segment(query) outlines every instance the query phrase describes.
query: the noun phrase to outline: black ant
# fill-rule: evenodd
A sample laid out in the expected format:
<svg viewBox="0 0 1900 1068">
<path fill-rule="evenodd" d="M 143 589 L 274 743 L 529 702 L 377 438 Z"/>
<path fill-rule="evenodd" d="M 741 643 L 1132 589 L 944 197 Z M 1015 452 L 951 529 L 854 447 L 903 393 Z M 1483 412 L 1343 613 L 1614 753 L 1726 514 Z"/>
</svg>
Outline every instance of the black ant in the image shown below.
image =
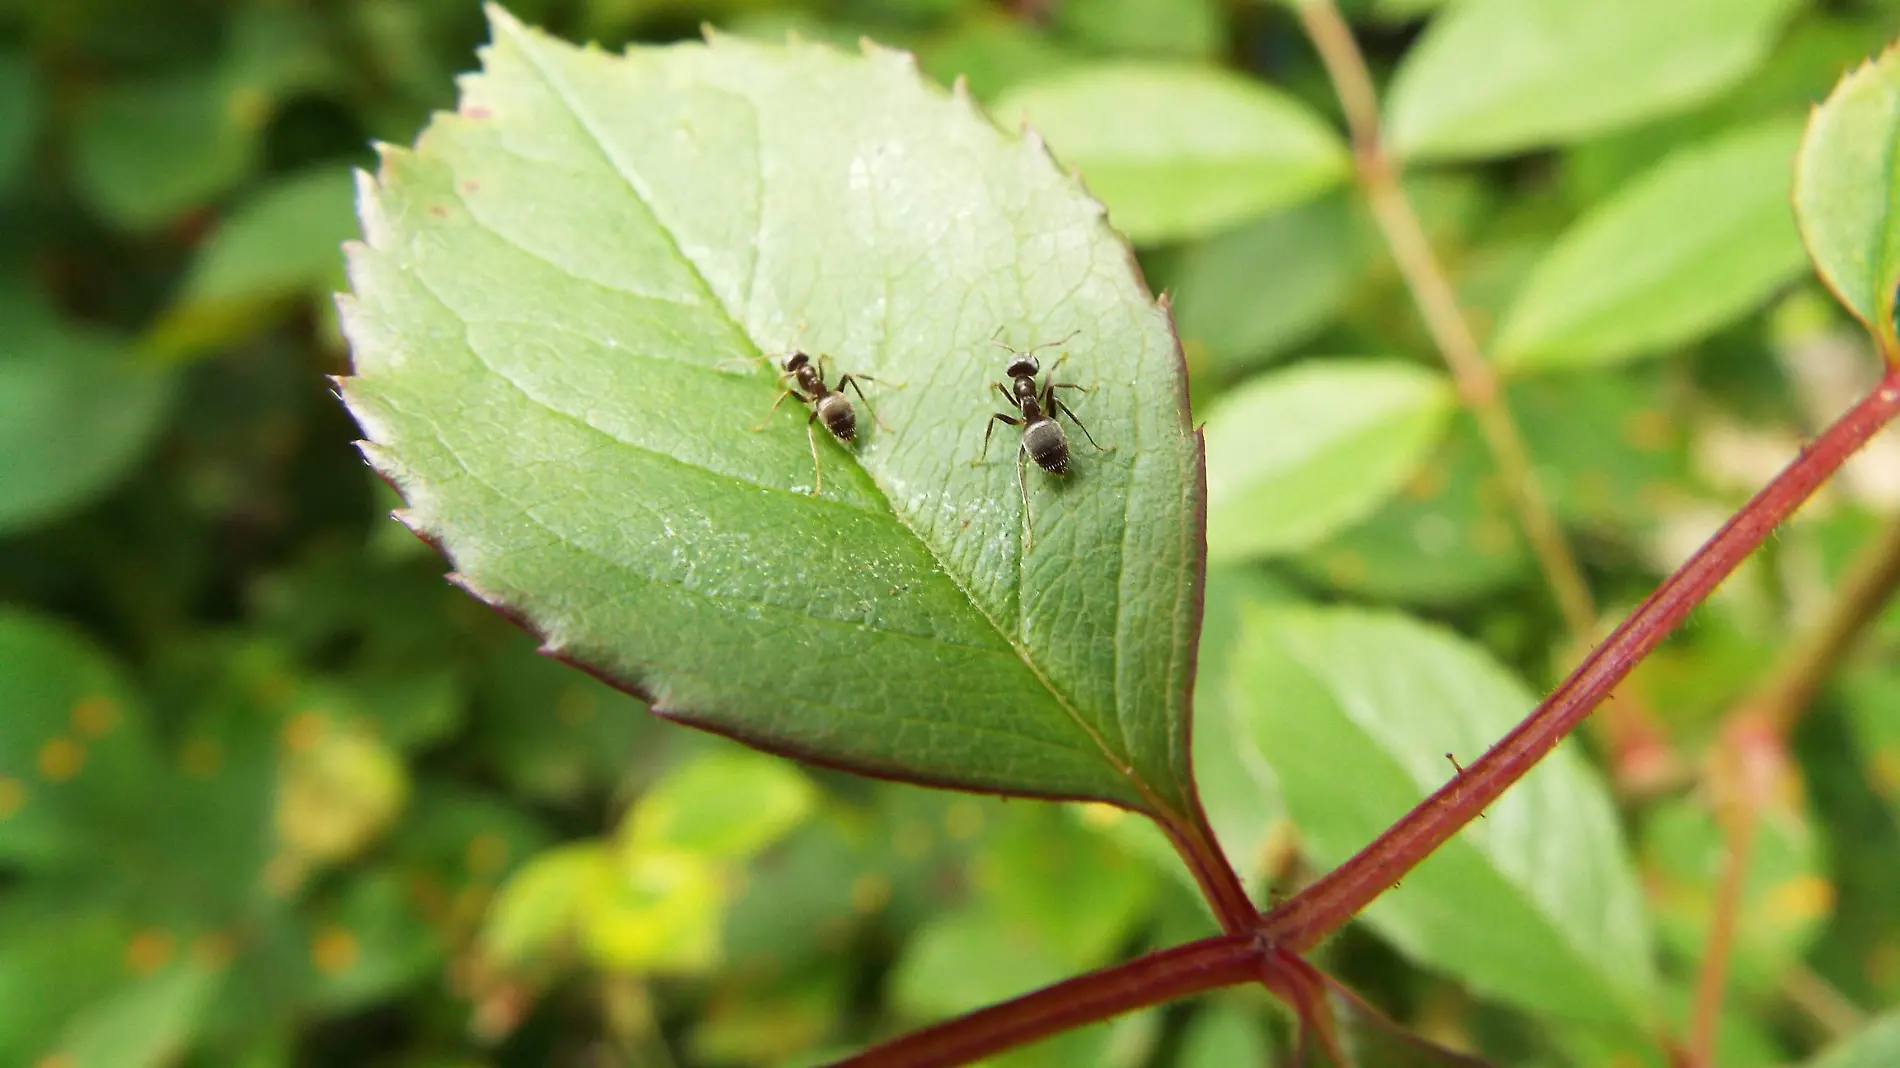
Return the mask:
<svg viewBox="0 0 1900 1068">
<path fill-rule="evenodd" d="M 1081 331 L 1076 331 L 1061 340 L 1019 351 L 993 337 L 990 342 L 1013 354 L 1004 371 L 1011 384 L 993 383 L 995 389 L 1021 414 L 1021 419 L 1004 413 L 994 413 L 986 428 L 982 451 L 973 465 L 983 462 L 996 422 L 1024 428 L 1017 458 L 1018 477 L 1026 529 L 1024 544 L 1025 552 L 1033 546 L 1033 524 L 1028 523 L 1029 505 L 1022 461 L 1025 454 L 1047 472 L 1058 475 L 1067 473 L 1070 455 L 1067 437 L 1055 417 L 1066 414 L 1098 451 L 1112 451 L 1099 445 L 1069 406 L 1056 395 L 1056 389 L 1068 388 L 1090 393 L 1090 388 L 1068 382 L 1049 381 L 1039 387 L 1036 378 L 1042 372 L 1033 352 L 1065 343 Z M 1051 377 L 1067 355 L 1065 351 L 1051 368 Z"/>
<path fill-rule="evenodd" d="M 814 466 L 813 496 L 821 492 L 822 484 L 818 450 L 812 424 L 821 420 L 833 436 L 847 444 L 854 441 L 857 433 L 857 418 L 853 407 L 843 391 L 847 386 L 856 392 L 880 427 L 888 429 L 872 408 L 858 383 L 877 380 L 870 375 L 846 373 L 840 377 L 834 389 L 825 383 L 825 357 L 821 355 L 815 360 L 803 350 L 793 349 L 777 359 L 780 381 L 790 379 L 792 384 L 783 390 L 768 411 L 766 419 L 750 429 L 762 430 L 785 399 L 791 398 L 812 408 L 807 427 Z"/>
</svg>

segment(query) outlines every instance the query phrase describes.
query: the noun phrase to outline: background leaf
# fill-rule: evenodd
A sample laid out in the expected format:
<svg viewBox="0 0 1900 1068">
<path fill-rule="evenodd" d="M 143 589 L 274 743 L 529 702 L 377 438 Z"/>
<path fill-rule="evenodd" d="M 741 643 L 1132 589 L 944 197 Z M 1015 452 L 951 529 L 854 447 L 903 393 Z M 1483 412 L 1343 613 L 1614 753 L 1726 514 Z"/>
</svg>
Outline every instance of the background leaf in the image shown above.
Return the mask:
<svg viewBox="0 0 1900 1068">
<path fill-rule="evenodd" d="M 1895 144 L 1900 141 L 1900 52 L 1891 49 L 1846 77 L 1812 117 L 1798 163 L 1796 206 L 1805 240 L 1820 273 L 1841 300 L 1876 335 L 1891 362 L 1900 352 L 1894 319 L 1895 287 L 1900 284 L 1900 177 L 1895 176 Z"/>
<path fill-rule="evenodd" d="M 265 103 L 261 98 L 233 95 L 220 73 L 202 70 L 162 80 L 115 85 L 101 89 L 87 104 L 74 131 L 75 180 L 99 213 L 112 222 L 131 228 L 151 228 L 220 194 L 244 176 L 254 162 L 255 147 L 251 125 L 260 116 L 245 113 L 245 102 Z"/>
<path fill-rule="evenodd" d="M 41 88 L 30 58 L 24 51 L 0 48 L 0 197 L 9 193 L 30 164 L 35 140 L 39 131 L 43 101 Z"/>
<path fill-rule="evenodd" d="M 612 57 L 562 46 L 497 14 L 484 74 L 465 83 L 461 114 L 439 118 L 414 152 L 393 151 L 362 201 L 369 246 L 355 252 L 347 323 L 360 373 L 344 387 L 376 462 L 408 495 L 411 524 L 442 539 L 468 588 L 534 622 L 554 650 L 653 694 L 655 711 L 782 750 L 887 775 L 1019 792 L 1098 798 L 1152 811 L 1181 808 L 1185 794 L 1187 617 L 1199 595 L 1191 525 L 1199 481 L 1172 336 L 1094 208 L 1032 145 L 1004 140 L 965 103 L 924 89 L 904 57 L 879 51 L 854 59 L 819 46 L 765 47 L 734 40 Z M 978 467 L 986 393 L 1004 358 L 987 343 L 1000 327 L 1019 346 L 1087 328 L 1060 374 L 1096 388 L 1075 402 L 1106 454 L 1077 439 L 1078 463 L 1064 480 L 1027 470 L 1035 548 L 1026 554 L 1013 442 L 1007 434 Z M 765 433 L 748 432 L 775 395 L 770 372 L 732 370 L 731 360 L 796 344 L 835 356 L 831 371 L 873 372 L 876 411 L 892 431 L 866 426 L 855 456 L 827 442 L 818 498 L 801 417 L 784 411 Z M 690 143 L 669 132 L 688 121 L 700 132 Z"/>
<path fill-rule="evenodd" d="M 1436 442 L 1456 403 L 1450 384 L 1436 374 L 1396 361 L 1330 360 L 1262 376 L 1223 396 L 1208 415 L 1209 558 L 1223 561 L 1298 551 L 1367 515 L 1398 488 Z"/>
<path fill-rule="evenodd" d="M 355 234 L 352 176 L 345 168 L 324 168 L 278 181 L 228 216 L 201 249 L 180 297 L 141 344 L 148 357 L 163 361 L 212 350 L 219 345 L 254 332 L 258 321 L 268 319 L 287 298 L 329 293 L 343 282 L 342 242 Z"/>
<path fill-rule="evenodd" d="M 1300 575 L 1351 594 L 1436 607 L 1464 602 L 1494 592 L 1528 570 L 1529 557 L 1493 463 L 1471 416 L 1461 412 L 1453 417 L 1445 437 L 1409 480 L 1371 516 L 1317 546 L 1285 560 Z"/>
<path fill-rule="evenodd" d="M 128 348 L 108 336 L 63 322 L 30 293 L 0 291 L 0 334 L 9 339 L 0 354 L 0 471 L 0 532 L 40 523 L 83 505 L 124 476 L 151 443 L 170 407 L 174 385 L 167 375 L 132 365 Z"/>
<path fill-rule="evenodd" d="M 1440 15 L 1394 75 L 1385 130 L 1396 152 L 1412 158 L 1466 158 L 1505 154 L 1574 140 L 1693 105 L 1745 77 L 1763 58 L 1797 0 L 1591 0 L 1464 0 Z"/>
<path fill-rule="evenodd" d="M 0 612 L 0 704 L 8 713 L 0 718 L 0 858 L 19 865 L 65 867 L 97 850 L 99 835 L 113 833 L 141 804 L 139 789 L 155 769 L 156 758 L 130 692 L 118 669 L 87 642 L 57 625 L 21 612 Z"/>
<path fill-rule="evenodd" d="M 1046 138 L 1062 163 L 1078 168 L 1091 193 L 1109 208 L 1110 223 L 1139 244 L 1201 236 L 1276 208 L 1304 201 L 1345 179 L 1351 164 L 1338 135 L 1297 100 L 1259 82 L 1214 69 L 1123 61 L 1070 70 L 1014 89 L 995 102 L 992 112 L 1007 130 L 1025 121 Z"/>
<path fill-rule="evenodd" d="M 1800 139 L 1799 125 L 1777 120 L 1681 150 L 1598 207 L 1564 234 L 1528 279 L 1503 322 L 1493 347 L 1500 365 L 1519 370 L 1604 363 L 1657 352 L 1720 327 L 1799 275 L 1805 260 L 1789 208 L 1791 164 Z"/>
<path fill-rule="evenodd" d="M 1200 57 L 1217 55 L 1228 46 L 1228 27 L 1219 4 L 1213 0 L 1069 0 L 1054 9 L 1056 30 L 1082 43 L 1103 51 L 1164 56 Z"/>
<path fill-rule="evenodd" d="M 1248 370 L 1308 340 L 1342 309 L 1369 258 L 1360 226 L 1345 196 L 1334 195 L 1268 215 L 1200 243 L 1186 251 L 1173 278 L 1174 312 L 1191 367 L 1228 375 Z"/>
<path fill-rule="evenodd" d="M 1650 1021 L 1655 978 L 1640 891 L 1602 781 L 1569 750 L 1552 753 L 1480 819 L 1439 850 L 1364 913 L 1363 919 L 1408 955 L 1458 977 L 1484 995 L 1554 1017 L 1640 1032 Z M 1536 704 L 1534 695 L 1481 652 L 1436 628 L 1393 614 L 1352 609 L 1276 608 L 1255 611 L 1244 624 L 1243 649 L 1230 681 L 1262 753 L 1273 766 L 1304 846 L 1318 865 L 1329 867 L 1344 860 L 1455 772 L 1445 754 L 1473 759 Z"/>
<path fill-rule="evenodd" d="M 1900 1014 L 1888 1014 L 1856 1034 L 1840 1042 L 1821 1055 L 1808 1062 L 1808 1068 L 1875 1068 L 1894 1063 L 1900 1056 Z"/>
</svg>

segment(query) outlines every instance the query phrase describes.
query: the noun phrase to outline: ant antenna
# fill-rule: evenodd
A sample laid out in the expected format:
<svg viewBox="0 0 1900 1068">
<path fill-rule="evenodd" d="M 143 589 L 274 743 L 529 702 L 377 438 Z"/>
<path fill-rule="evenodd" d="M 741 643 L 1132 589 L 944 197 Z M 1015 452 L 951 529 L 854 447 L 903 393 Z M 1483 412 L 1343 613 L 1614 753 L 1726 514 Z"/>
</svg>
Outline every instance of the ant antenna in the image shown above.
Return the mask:
<svg viewBox="0 0 1900 1068">
<path fill-rule="evenodd" d="M 1081 333 L 1080 329 L 1075 330 L 1061 339 L 1036 345 L 1027 349 L 1019 350 L 998 339 L 1007 326 L 1000 326 L 989 340 L 991 344 L 1015 355 L 1026 356 L 1045 349 L 1065 344 Z"/>
</svg>

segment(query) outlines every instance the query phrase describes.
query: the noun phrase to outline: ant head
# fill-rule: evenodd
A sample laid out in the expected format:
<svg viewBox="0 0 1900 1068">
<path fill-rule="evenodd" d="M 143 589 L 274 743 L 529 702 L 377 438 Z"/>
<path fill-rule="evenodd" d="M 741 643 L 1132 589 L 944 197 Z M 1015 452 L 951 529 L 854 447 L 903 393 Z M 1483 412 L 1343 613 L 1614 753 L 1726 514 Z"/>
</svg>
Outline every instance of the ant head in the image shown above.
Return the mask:
<svg viewBox="0 0 1900 1068">
<path fill-rule="evenodd" d="M 810 356 L 801 350 L 793 350 L 782 357 L 782 368 L 787 373 L 794 373 L 810 363 Z"/>
<path fill-rule="evenodd" d="M 1039 361 L 1033 356 L 1027 353 L 1022 353 L 1015 356 L 1006 367 L 1005 374 L 1010 378 L 1032 377 L 1040 373 Z"/>
</svg>

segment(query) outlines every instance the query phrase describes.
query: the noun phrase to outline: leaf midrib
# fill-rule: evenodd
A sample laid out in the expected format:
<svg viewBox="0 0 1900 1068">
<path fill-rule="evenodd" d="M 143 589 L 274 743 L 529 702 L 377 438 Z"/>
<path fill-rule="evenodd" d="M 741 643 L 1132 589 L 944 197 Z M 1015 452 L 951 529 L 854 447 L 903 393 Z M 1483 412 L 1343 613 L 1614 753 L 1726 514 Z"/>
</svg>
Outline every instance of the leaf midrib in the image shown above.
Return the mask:
<svg viewBox="0 0 1900 1068">
<path fill-rule="evenodd" d="M 1098 748 L 1111 770 L 1125 778 L 1157 817 L 1171 811 L 1126 758 L 1118 756 L 1069 699 L 1052 684 L 1023 645 L 1007 632 L 974 597 L 929 543 L 903 517 L 875 477 L 853 456 L 851 461 L 877 491 L 894 519 L 929 556 L 939 571 L 958 591 L 966 602 L 1017 655 L 1025 667 L 1084 735 Z M 523 30 L 509 18 L 506 28 L 516 36 L 517 51 L 531 64 L 555 99 L 560 102 L 610 170 L 621 178 L 628 191 L 647 211 L 679 262 L 685 266 L 711 306 L 718 309 L 749 343 L 750 332 L 714 292 L 697 262 L 683 252 L 672 230 L 630 173 L 606 151 L 592 124 L 572 100 L 565 86 L 545 67 L 533 44 L 521 40 Z M 751 272 L 755 276 L 758 269 L 757 238 L 755 234 Z M 761 173 L 759 185 L 762 197 L 766 181 Z M 756 108 L 746 102 L 757 125 Z M 1018 553 L 1019 576 L 1023 561 Z M 1118 641 L 1117 664 L 1121 660 Z M 1124 521 L 1124 542 L 1128 524 Z"/>
<path fill-rule="evenodd" d="M 717 604 L 734 604 L 769 609 L 822 626 L 832 626 L 863 630 L 984 653 L 995 652 L 991 648 L 952 641 L 936 636 L 876 627 L 857 621 L 811 615 L 784 604 L 710 595 L 678 583 L 668 582 L 634 568 L 575 541 L 529 512 L 524 512 L 523 517 L 560 543 L 614 570 L 624 572 L 637 581 L 652 585 L 669 587 L 690 598 Z M 1075 748 L 1056 744 L 1029 735 L 1013 734 L 976 724 L 960 724 L 959 728 L 982 734 L 992 734 L 1064 752 L 1083 752 Z M 509 496 L 503 488 L 487 480 L 472 466 L 464 462 L 456 450 L 449 448 L 446 452 L 466 476 L 504 500 Z M 669 665 L 667 669 L 682 675 L 715 681 L 724 686 L 782 697 L 777 691 L 765 691 L 729 677 L 714 677 Z M 831 703 L 802 698 L 804 702 L 827 708 L 842 716 L 867 718 L 870 714 Z M 938 721 L 900 714 L 884 717 L 933 727 L 942 726 Z M 436 438 L 446 444 L 446 439 L 437 427 Z M 434 427 L 433 420 L 423 419 Z"/>
</svg>

